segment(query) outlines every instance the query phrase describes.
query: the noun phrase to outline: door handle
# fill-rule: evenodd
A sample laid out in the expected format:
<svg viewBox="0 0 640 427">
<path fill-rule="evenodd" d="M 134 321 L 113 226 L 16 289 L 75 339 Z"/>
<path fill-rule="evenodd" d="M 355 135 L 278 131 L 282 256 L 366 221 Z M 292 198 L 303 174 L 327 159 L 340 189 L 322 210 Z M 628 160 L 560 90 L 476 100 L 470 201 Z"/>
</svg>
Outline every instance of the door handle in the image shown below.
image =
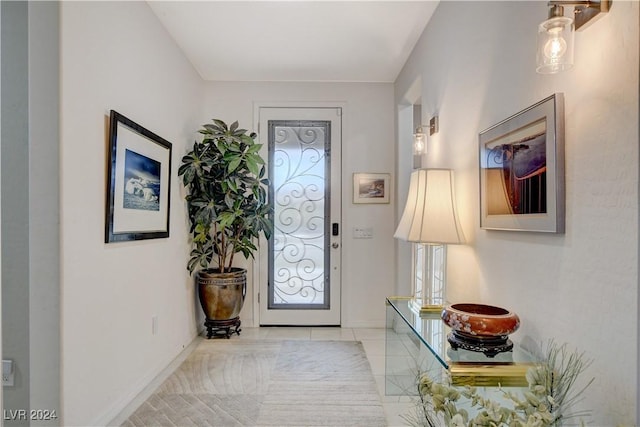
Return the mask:
<svg viewBox="0 0 640 427">
<path fill-rule="evenodd" d="M 339 243 L 335 242 L 331 244 L 332 248 L 337 249 L 339 247 Z"/>
</svg>

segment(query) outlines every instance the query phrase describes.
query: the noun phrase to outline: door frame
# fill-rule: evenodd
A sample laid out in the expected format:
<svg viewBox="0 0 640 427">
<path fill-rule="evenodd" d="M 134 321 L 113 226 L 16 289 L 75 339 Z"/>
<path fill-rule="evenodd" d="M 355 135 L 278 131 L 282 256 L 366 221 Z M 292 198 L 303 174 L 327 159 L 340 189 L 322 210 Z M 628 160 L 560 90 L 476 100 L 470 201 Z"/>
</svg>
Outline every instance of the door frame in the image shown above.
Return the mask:
<svg viewBox="0 0 640 427">
<path fill-rule="evenodd" d="M 253 128 L 256 133 L 259 129 L 260 113 L 260 108 L 340 108 L 342 112 L 340 133 L 342 141 L 344 139 L 345 131 L 347 124 L 347 103 L 342 101 L 261 101 L 253 101 L 253 116 L 252 120 Z M 260 288 L 260 277 L 264 275 L 268 275 L 268 265 L 264 265 L 261 261 L 262 256 L 262 251 L 268 251 L 268 242 L 262 237 L 258 243 L 258 254 L 252 259 L 252 267 L 253 273 L 251 277 L 252 310 L 254 326 L 259 327 L 261 323 L 260 314 L 260 306 L 258 301 Z M 340 288 L 341 295 L 339 308 L 341 323 L 344 318 L 344 307 L 343 272 L 340 268 L 340 281 L 342 285 Z M 341 155 L 340 164 L 340 177 L 341 179 L 340 198 L 344 204 L 343 190 L 342 192 L 344 180 L 344 156 Z M 344 231 L 343 206 L 340 211 L 341 223 L 341 237 L 344 237 Z M 342 263 L 342 251 L 341 253 L 340 265 Z"/>
</svg>

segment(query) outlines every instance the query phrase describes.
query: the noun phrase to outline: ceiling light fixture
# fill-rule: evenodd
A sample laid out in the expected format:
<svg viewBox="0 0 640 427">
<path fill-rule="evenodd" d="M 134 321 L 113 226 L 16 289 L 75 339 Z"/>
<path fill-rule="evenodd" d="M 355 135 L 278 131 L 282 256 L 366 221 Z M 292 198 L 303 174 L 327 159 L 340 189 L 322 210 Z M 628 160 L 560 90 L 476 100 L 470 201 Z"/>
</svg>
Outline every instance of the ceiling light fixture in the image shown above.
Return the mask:
<svg viewBox="0 0 640 427">
<path fill-rule="evenodd" d="M 574 35 L 573 30 L 575 20 L 575 31 L 585 28 L 588 23 L 594 22 L 596 17 L 601 16 L 601 12 L 609 12 L 611 0 L 579 1 L 567 1 L 559 0 L 549 2 L 549 19 L 541 23 L 538 28 L 537 63 L 536 72 L 544 74 L 551 74 L 566 70 L 573 66 Z M 574 19 L 564 16 L 564 6 L 574 6 Z"/>
</svg>

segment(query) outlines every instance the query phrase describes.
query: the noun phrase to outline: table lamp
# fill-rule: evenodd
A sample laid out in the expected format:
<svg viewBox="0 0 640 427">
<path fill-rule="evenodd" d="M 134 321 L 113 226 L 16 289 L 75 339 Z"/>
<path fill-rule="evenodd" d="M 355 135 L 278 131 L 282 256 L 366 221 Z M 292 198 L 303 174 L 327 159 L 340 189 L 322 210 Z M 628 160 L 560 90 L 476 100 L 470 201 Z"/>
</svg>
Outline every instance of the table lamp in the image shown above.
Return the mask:
<svg viewBox="0 0 640 427">
<path fill-rule="evenodd" d="M 453 171 L 445 169 L 417 169 L 411 175 L 407 202 L 401 219 L 394 235 L 395 238 L 423 245 L 427 251 L 426 262 L 414 259 L 414 266 L 427 272 L 426 284 L 419 283 L 414 276 L 413 291 L 414 304 L 422 312 L 440 312 L 445 304 L 446 276 L 446 249 L 448 244 L 460 244 L 464 242 L 464 235 L 458 219 L 455 203 L 453 183 Z"/>
</svg>

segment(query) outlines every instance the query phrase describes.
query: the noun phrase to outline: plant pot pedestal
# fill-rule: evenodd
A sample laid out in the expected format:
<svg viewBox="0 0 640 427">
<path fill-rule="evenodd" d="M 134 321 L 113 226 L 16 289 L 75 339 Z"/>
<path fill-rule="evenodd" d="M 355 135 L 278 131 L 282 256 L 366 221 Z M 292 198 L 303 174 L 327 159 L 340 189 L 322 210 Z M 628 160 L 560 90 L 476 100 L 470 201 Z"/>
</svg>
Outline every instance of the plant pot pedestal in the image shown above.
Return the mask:
<svg viewBox="0 0 640 427">
<path fill-rule="evenodd" d="M 209 339 L 215 336 L 218 337 L 226 337 L 228 340 L 233 333 L 240 335 L 241 329 L 240 330 L 241 322 L 239 318 L 240 317 L 236 317 L 232 319 L 222 320 L 218 320 L 208 319 L 203 323 L 207 329 L 207 338 Z"/>
<path fill-rule="evenodd" d="M 233 333 L 239 335 L 241 322 L 239 316 L 246 294 L 246 269 L 232 268 L 230 270 L 222 273 L 214 269 L 207 269 L 197 272 L 197 278 L 199 298 L 205 317 L 204 325 L 207 329 L 207 338 L 218 337 L 230 338 Z"/>
</svg>

